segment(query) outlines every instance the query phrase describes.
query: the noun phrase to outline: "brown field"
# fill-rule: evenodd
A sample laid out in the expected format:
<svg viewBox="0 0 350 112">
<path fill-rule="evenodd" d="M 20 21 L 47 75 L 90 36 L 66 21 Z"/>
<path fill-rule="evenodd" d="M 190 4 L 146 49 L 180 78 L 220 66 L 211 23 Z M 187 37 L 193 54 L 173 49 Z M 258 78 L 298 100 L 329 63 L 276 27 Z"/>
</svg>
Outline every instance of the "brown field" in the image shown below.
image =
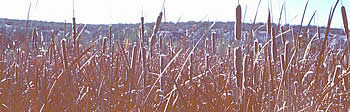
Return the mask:
<svg viewBox="0 0 350 112">
<path fill-rule="evenodd" d="M 350 66 L 350 41 L 346 40 L 344 47 L 332 47 L 330 41 L 331 21 L 343 21 L 345 37 L 349 40 L 349 32 L 345 6 L 337 6 L 339 1 L 331 9 L 325 33 L 321 35 L 320 28 L 314 32 L 310 32 L 310 22 L 314 19 L 315 12 L 311 18 L 305 19 L 309 24 L 296 26 L 288 26 L 278 23 L 271 23 L 271 16 L 269 12 L 265 17 L 267 21 L 263 26 L 255 26 L 255 19 L 248 31 L 242 31 L 242 10 L 240 5 L 236 6 L 235 34 L 230 43 L 224 44 L 217 40 L 219 35 L 211 30 L 215 25 L 215 21 L 210 25 L 197 24 L 188 30 L 184 36 L 179 39 L 167 38 L 159 33 L 162 27 L 167 27 L 162 22 L 163 12 L 160 13 L 155 22 L 153 30 L 147 32 L 143 16 L 141 20 L 137 40 L 122 40 L 112 39 L 113 27 L 109 27 L 109 35 L 105 37 L 96 37 L 87 44 L 81 44 L 84 40 L 81 34 L 84 30 L 85 26 L 75 24 L 75 18 L 73 18 L 73 31 L 64 32 L 64 36 L 55 35 L 54 30 L 47 41 L 38 41 L 40 30 L 29 30 L 27 21 L 26 32 L 21 41 L 4 41 L 7 35 L 0 35 L 0 111 L 18 112 L 25 111 L 43 111 L 47 112 L 54 111 L 87 111 L 142 111 L 202 111 L 207 112 L 242 111 L 256 112 L 265 111 L 269 112 L 276 111 L 318 111 L 343 112 L 350 111 L 350 86 L 349 82 Z M 333 20 L 333 14 L 335 10 L 341 10 L 343 20 Z M 259 37 L 255 34 L 261 31 L 259 27 L 266 27 L 266 35 Z M 195 38 L 194 35 L 199 27 L 207 29 Z M 264 39 L 263 41 L 258 41 L 258 37 Z M 307 10 L 307 3 L 304 9 Z M 304 20 L 305 10 L 302 19 Z"/>
</svg>

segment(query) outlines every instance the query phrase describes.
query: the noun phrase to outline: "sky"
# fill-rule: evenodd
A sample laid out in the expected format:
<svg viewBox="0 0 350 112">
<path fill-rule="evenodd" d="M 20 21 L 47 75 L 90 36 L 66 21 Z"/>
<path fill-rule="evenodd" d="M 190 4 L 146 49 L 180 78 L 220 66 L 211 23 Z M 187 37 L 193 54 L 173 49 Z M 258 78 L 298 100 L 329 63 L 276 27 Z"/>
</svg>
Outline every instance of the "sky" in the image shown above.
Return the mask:
<svg viewBox="0 0 350 112">
<path fill-rule="evenodd" d="M 129 23 L 139 23 L 141 16 L 144 16 L 146 22 L 152 22 L 156 21 L 157 16 L 161 10 L 164 0 L 75 0 L 74 5 L 72 0 L 0 0 L 0 18 L 19 19 L 25 20 L 27 18 L 28 8 L 30 7 L 30 19 L 35 20 L 55 22 L 71 22 L 73 14 L 73 5 L 76 12 L 74 12 L 77 22 L 77 23 L 90 24 L 106 24 Z M 259 0 L 179 0 L 166 0 L 164 4 L 165 10 L 165 21 L 169 22 L 170 21 L 175 22 L 198 21 L 202 20 L 207 21 L 235 21 L 235 9 L 238 4 L 240 4 L 242 8 L 242 15 L 245 23 L 252 23 L 256 12 Z M 279 14 L 283 4 L 285 4 L 285 14 L 283 13 L 282 19 L 282 24 L 300 24 L 304 8 L 306 4 L 307 0 L 261 0 L 261 4 L 258 10 L 257 22 L 266 22 L 267 18 L 268 9 L 270 6 L 273 16 L 273 22 L 278 22 Z M 314 11 L 317 11 L 315 18 L 311 25 L 327 26 L 328 15 L 332 6 L 334 6 L 336 0 L 310 0 L 306 13 L 304 23 L 302 24 L 306 25 L 310 19 Z M 342 20 L 340 6 L 344 5 L 346 7 L 348 18 L 350 17 L 350 0 L 341 0 L 336 9 L 332 23 L 332 27 L 337 28 L 342 28 Z"/>
</svg>

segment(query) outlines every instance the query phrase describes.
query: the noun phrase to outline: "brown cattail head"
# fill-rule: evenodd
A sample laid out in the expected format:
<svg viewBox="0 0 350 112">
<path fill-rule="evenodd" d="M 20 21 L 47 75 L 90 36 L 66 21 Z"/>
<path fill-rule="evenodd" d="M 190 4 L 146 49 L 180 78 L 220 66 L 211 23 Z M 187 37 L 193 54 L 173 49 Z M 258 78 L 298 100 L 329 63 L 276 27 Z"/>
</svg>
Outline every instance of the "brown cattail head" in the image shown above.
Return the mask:
<svg viewBox="0 0 350 112">
<path fill-rule="evenodd" d="M 38 28 L 34 28 L 32 36 L 32 47 L 35 48 L 36 46 L 36 41 L 38 36 L 37 29 Z"/>
<path fill-rule="evenodd" d="M 158 15 L 157 20 L 153 30 L 153 32 L 149 41 L 150 41 L 149 45 L 150 57 L 152 57 L 153 47 L 154 44 L 156 39 L 155 39 L 159 28 L 160 26 L 161 21 L 162 17 L 162 12 L 160 12 L 159 17 Z"/>
<path fill-rule="evenodd" d="M 318 39 L 321 39 L 321 32 L 320 27 L 317 27 Z"/>
<path fill-rule="evenodd" d="M 260 42 L 258 45 L 258 51 L 259 53 L 262 48 L 262 44 Z"/>
<path fill-rule="evenodd" d="M 348 24 L 346 11 L 344 5 L 343 7 L 342 5 L 341 10 L 343 21 L 343 23 L 346 35 L 348 40 L 349 40 L 349 33 Z"/>
<path fill-rule="evenodd" d="M 286 62 L 284 60 L 284 54 L 281 54 L 280 56 L 281 70 L 283 73 L 286 67 Z"/>
<path fill-rule="evenodd" d="M 242 80 L 243 76 L 242 78 L 243 66 L 242 68 L 243 63 L 241 47 L 237 47 L 235 50 L 235 55 L 234 60 L 235 58 L 234 65 L 236 70 L 237 84 L 240 89 L 241 87 Z"/>
<path fill-rule="evenodd" d="M 143 44 L 144 40 L 145 42 L 144 38 L 145 40 L 144 35 L 144 17 L 141 17 L 140 31 L 140 35 L 142 46 Z"/>
<path fill-rule="evenodd" d="M 268 34 L 271 35 L 272 31 L 271 33 L 271 19 L 270 10 L 268 10 L 268 14 L 267 27 Z"/>
<path fill-rule="evenodd" d="M 73 18 L 73 27 L 72 25 L 73 29 L 72 27 L 73 31 L 73 39 L 75 40 L 77 35 L 75 34 L 77 34 L 76 31 L 76 20 L 74 16 Z"/>
<path fill-rule="evenodd" d="M 143 66 L 147 65 L 146 64 L 146 50 L 143 46 L 142 50 L 142 54 Z"/>
<path fill-rule="evenodd" d="M 272 38 L 271 36 L 272 40 L 272 43 L 271 48 L 273 61 L 276 62 L 277 60 L 277 48 L 275 36 L 275 30 L 273 26 L 272 31 Z"/>
<path fill-rule="evenodd" d="M 204 47 L 206 52 L 208 51 L 209 45 L 209 39 L 207 38 L 206 37 L 205 41 L 204 45 L 205 43 Z"/>
<path fill-rule="evenodd" d="M 56 31 L 52 30 L 51 31 L 51 41 L 54 41 L 55 33 L 54 32 Z"/>
<path fill-rule="evenodd" d="M 62 39 L 61 41 L 61 45 L 62 53 L 63 63 L 64 69 L 67 69 L 68 65 L 67 57 L 66 44 L 66 39 Z"/>
<path fill-rule="evenodd" d="M 103 45 L 102 49 L 103 47 L 102 51 L 103 49 L 102 53 L 104 54 L 106 50 L 106 45 L 107 37 L 104 37 L 103 40 Z"/>
<path fill-rule="evenodd" d="M 162 12 L 160 12 L 158 17 L 157 18 L 156 24 L 155 24 L 152 35 L 151 36 L 151 46 L 150 47 L 155 43 L 155 39 L 160 26 L 161 21 L 162 17 Z"/>
<path fill-rule="evenodd" d="M 241 20 L 242 22 L 241 17 L 242 19 L 241 14 L 241 7 L 239 4 L 236 8 L 236 40 L 241 40 L 241 29 L 242 31 L 241 27 L 243 27 L 240 25 L 242 24 Z"/>
<path fill-rule="evenodd" d="M 259 49 L 258 46 L 259 48 L 258 43 L 259 45 L 258 41 L 259 40 L 254 40 L 254 52 L 255 56 L 259 51 Z"/>
<path fill-rule="evenodd" d="M 109 45 L 111 48 L 112 44 L 112 25 L 109 25 Z"/>
<path fill-rule="evenodd" d="M 209 62 L 210 64 L 209 60 L 210 56 L 209 58 L 209 54 L 206 54 L 205 59 L 206 70 L 209 70 L 210 67 Z"/>
<path fill-rule="evenodd" d="M 215 42 L 215 37 L 216 39 L 215 35 L 216 37 L 216 32 L 212 32 L 211 35 L 211 42 L 212 40 L 211 45 L 212 51 L 215 55 L 215 45 L 216 47 Z"/>
<path fill-rule="evenodd" d="M 289 42 L 290 41 L 286 41 L 285 45 L 284 46 L 284 58 L 285 58 L 284 60 L 287 64 L 289 60 L 289 50 L 288 52 L 289 48 L 288 46 Z"/>
</svg>

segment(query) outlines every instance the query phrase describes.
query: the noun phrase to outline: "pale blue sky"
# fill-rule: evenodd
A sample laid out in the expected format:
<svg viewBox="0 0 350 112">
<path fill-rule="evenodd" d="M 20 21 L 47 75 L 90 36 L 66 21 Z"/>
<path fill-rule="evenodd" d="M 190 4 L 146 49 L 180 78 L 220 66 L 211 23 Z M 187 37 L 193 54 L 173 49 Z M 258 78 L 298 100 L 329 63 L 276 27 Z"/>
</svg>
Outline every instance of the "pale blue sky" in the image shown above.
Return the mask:
<svg viewBox="0 0 350 112">
<path fill-rule="evenodd" d="M 163 0 L 75 0 L 75 13 L 78 23 L 104 24 L 117 23 L 138 23 L 142 14 L 145 18 L 146 22 L 154 22 L 162 6 Z M 198 21 L 202 19 L 213 21 L 235 21 L 235 8 L 238 3 L 238 0 L 166 0 L 165 4 L 167 21 L 171 21 L 176 22 L 181 17 L 180 21 Z M 37 20 L 63 22 L 64 20 L 71 21 L 72 13 L 72 7 L 73 5 L 72 0 L 0 0 L 1 7 L 0 8 L 0 18 L 21 19 L 26 19 L 29 5 L 32 2 L 30 19 Z M 273 12 L 274 22 L 278 21 L 280 9 L 283 3 L 286 2 L 287 14 L 287 20 L 286 22 L 283 14 L 282 23 L 299 24 L 307 0 L 271 0 Z M 332 7 L 337 0 L 310 0 L 310 2 L 305 17 L 304 26 L 308 22 L 314 11 L 317 10 L 316 19 L 312 24 L 322 25 L 326 25 L 330 8 Z M 247 11 L 245 19 L 245 22 L 251 22 L 253 21 L 257 5 L 259 0 L 240 0 L 243 15 L 247 6 Z M 350 0 L 343 0 L 338 6 L 335 13 L 332 27 L 342 27 L 342 22 L 340 10 L 340 6 L 343 5 L 346 7 L 348 13 L 348 17 L 350 17 Z M 269 0 L 262 0 L 257 19 L 258 22 L 265 22 L 267 19 L 267 11 Z"/>
</svg>

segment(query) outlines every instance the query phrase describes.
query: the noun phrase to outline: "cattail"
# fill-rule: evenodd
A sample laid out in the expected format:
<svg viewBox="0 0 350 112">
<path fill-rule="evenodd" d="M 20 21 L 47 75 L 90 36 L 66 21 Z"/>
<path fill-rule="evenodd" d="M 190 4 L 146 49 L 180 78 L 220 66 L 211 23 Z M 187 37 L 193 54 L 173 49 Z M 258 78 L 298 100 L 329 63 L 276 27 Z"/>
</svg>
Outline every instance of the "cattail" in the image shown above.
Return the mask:
<svg viewBox="0 0 350 112">
<path fill-rule="evenodd" d="M 348 24 L 346 11 L 344 5 L 343 7 L 342 5 L 341 10 L 343 21 L 343 23 L 346 35 L 348 40 L 349 40 L 349 33 Z"/>
<path fill-rule="evenodd" d="M 275 86 L 274 81 L 275 83 L 275 77 L 274 79 L 275 75 L 275 70 L 274 72 L 275 63 L 272 62 L 275 61 L 271 58 L 273 58 L 272 54 L 273 56 L 273 53 L 268 53 L 269 55 L 269 57 L 267 61 L 269 62 L 270 68 L 270 80 L 271 90 L 270 88 L 271 92 L 271 95 L 273 98 L 272 102 L 270 106 L 273 107 L 274 107 L 276 103 L 275 90 Z M 267 52 L 273 52 L 272 50 L 274 49 L 268 49 L 266 50 L 271 50 Z M 275 109 L 271 108 L 271 112 L 272 111 Z"/>
<path fill-rule="evenodd" d="M 208 53 L 207 50 L 208 52 L 209 44 L 209 38 L 206 38 L 205 41 L 204 46 L 206 54 Z"/>
<path fill-rule="evenodd" d="M 267 27 L 268 34 L 271 35 L 272 31 L 271 33 L 271 18 L 270 11 L 269 9 L 268 14 Z"/>
<path fill-rule="evenodd" d="M 258 48 L 258 52 L 260 52 L 262 48 L 262 44 L 260 43 L 259 42 Z"/>
<path fill-rule="evenodd" d="M 243 70 L 242 63 L 243 63 L 242 56 L 241 47 L 237 47 L 235 50 L 235 55 L 234 60 L 235 58 L 234 64 L 236 71 L 237 82 L 238 88 L 240 88 L 241 90 L 242 86 L 242 79 L 243 81 L 242 72 L 243 71 L 242 68 Z"/>
<path fill-rule="evenodd" d="M 276 43 L 275 30 L 276 29 L 272 28 L 272 38 L 271 36 L 272 40 L 272 43 L 271 48 L 273 60 L 275 63 L 277 60 L 277 47 Z"/>
<path fill-rule="evenodd" d="M 141 43 L 142 47 L 145 41 L 144 35 L 145 37 L 144 32 L 144 17 L 141 17 L 140 31 L 140 32 Z"/>
<path fill-rule="evenodd" d="M 109 46 L 111 50 L 112 48 L 111 49 L 112 44 L 112 25 L 109 25 Z"/>
<path fill-rule="evenodd" d="M 76 31 L 76 20 L 74 16 L 73 18 L 73 27 L 72 25 L 73 29 L 72 27 L 73 31 L 73 35 L 74 43 L 77 35 L 75 34 L 77 34 Z"/>
<path fill-rule="evenodd" d="M 50 57 L 50 64 L 52 64 L 52 58 L 54 57 L 55 53 L 55 44 L 54 37 L 55 39 L 54 30 L 51 30 L 51 49 L 50 47 L 51 51 L 52 52 L 49 52 L 51 56 Z"/>
<path fill-rule="evenodd" d="M 241 17 L 241 7 L 239 4 L 236 8 L 236 40 L 241 40 L 241 29 L 242 31 L 241 27 L 243 26 L 241 26 L 242 24 L 241 20 L 242 22 Z"/>
<path fill-rule="evenodd" d="M 259 51 L 258 40 L 254 40 L 254 54 L 256 55 Z"/>
<path fill-rule="evenodd" d="M 286 41 L 285 45 L 284 46 L 284 62 L 287 63 L 289 62 L 289 50 L 288 52 L 289 48 L 288 46 L 289 42 L 290 41 Z"/>
<path fill-rule="evenodd" d="M 269 53 L 269 49 L 267 48 L 261 50 L 264 50 L 264 57 L 265 63 L 264 61 L 265 65 L 264 63 L 264 69 L 266 72 L 265 71 L 262 77 L 261 76 L 262 82 L 262 87 L 263 85 L 262 90 L 263 92 L 265 85 L 265 83 L 269 82 L 268 81 L 268 74 L 269 76 L 268 72 L 269 68 L 268 70 L 268 57 L 270 56 L 267 56 L 271 53 Z M 259 43 L 259 48 L 263 48 L 261 47 L 260 46 L 260 45 L 263 46 L 260 44 Z"/>
<path fill-rule="evenodd" d="M 158 17 L 157 18 L 156 24 L 155 24 L 152 35 L 151 34 L 150 44 L 149 49 L 150 47 L 150 54 L 152 55 L 153 48 L 151 47 L 154 45 L 156 37 L 157 34 L 159 29 L 162 17 L 162 12 L 160 12 Z"/>
<path fill-rule="evenodd" d="M 206 54 L 205 57 L 205 61 L 206 71 L 208 71 L 210 67 L 209 62 L 210 64 L 209 59 L 209 54 Z"/>
<path fill-rule="evenodd" d="M 350 43 L 349 36 L 349 32 L 348 25 L 347 16 L 345 8 L 345 6 L 342 6 L 341 9 L 343 20 L 344 29 L 347 37 L 348 43 L 348 48 Z M 350 89 L 349 78 L 350 76 L 345 76 L 344 79 L 344 83 L 345 87 L 347 90 Z"/>
<path fill-rule="evenodd" d="M 283 74 L 286 67 L 286 62 L 284 60 L 284 54 L 282 54 L 280 55 L 281 69 L 281 70 Z"/>
<path fill-rule="evenodd" d="M 61 42 L 62 47 L 61 45 L 62 50 L 62 54 L 63 60 L 64 69 L 67 69 L 68 65 L 67 57 L 66 44 L 65 46 L 66 40 L 67 39 L 62 39 Z"/>
<path fill-rule="evenodd" d="M 35 48 L 36 46 L 36 41 L 38 36 L 37 29 L 38 28 L 34 28 L 32 36 L 32 47 Z"/>
<path fill-rule="evenodd" d="M 211 49 L 213 53 L 214 55 L 215 53 L 215 45 L 216 47 L 215 43 L 216 41 L 215 40 L 216 36 L 216 32 L 212 32 L 211 35 L 211 42 L 212 40 L 211 44 L 211 48 L 213 49 Z"/>
<path fill-rule="evenodd" d="M 106 45 L 107 37 L 104 37 L 103 40 L 103 49 L 102 54 L 104 54 L 106 50 Z"/>
</svg>

